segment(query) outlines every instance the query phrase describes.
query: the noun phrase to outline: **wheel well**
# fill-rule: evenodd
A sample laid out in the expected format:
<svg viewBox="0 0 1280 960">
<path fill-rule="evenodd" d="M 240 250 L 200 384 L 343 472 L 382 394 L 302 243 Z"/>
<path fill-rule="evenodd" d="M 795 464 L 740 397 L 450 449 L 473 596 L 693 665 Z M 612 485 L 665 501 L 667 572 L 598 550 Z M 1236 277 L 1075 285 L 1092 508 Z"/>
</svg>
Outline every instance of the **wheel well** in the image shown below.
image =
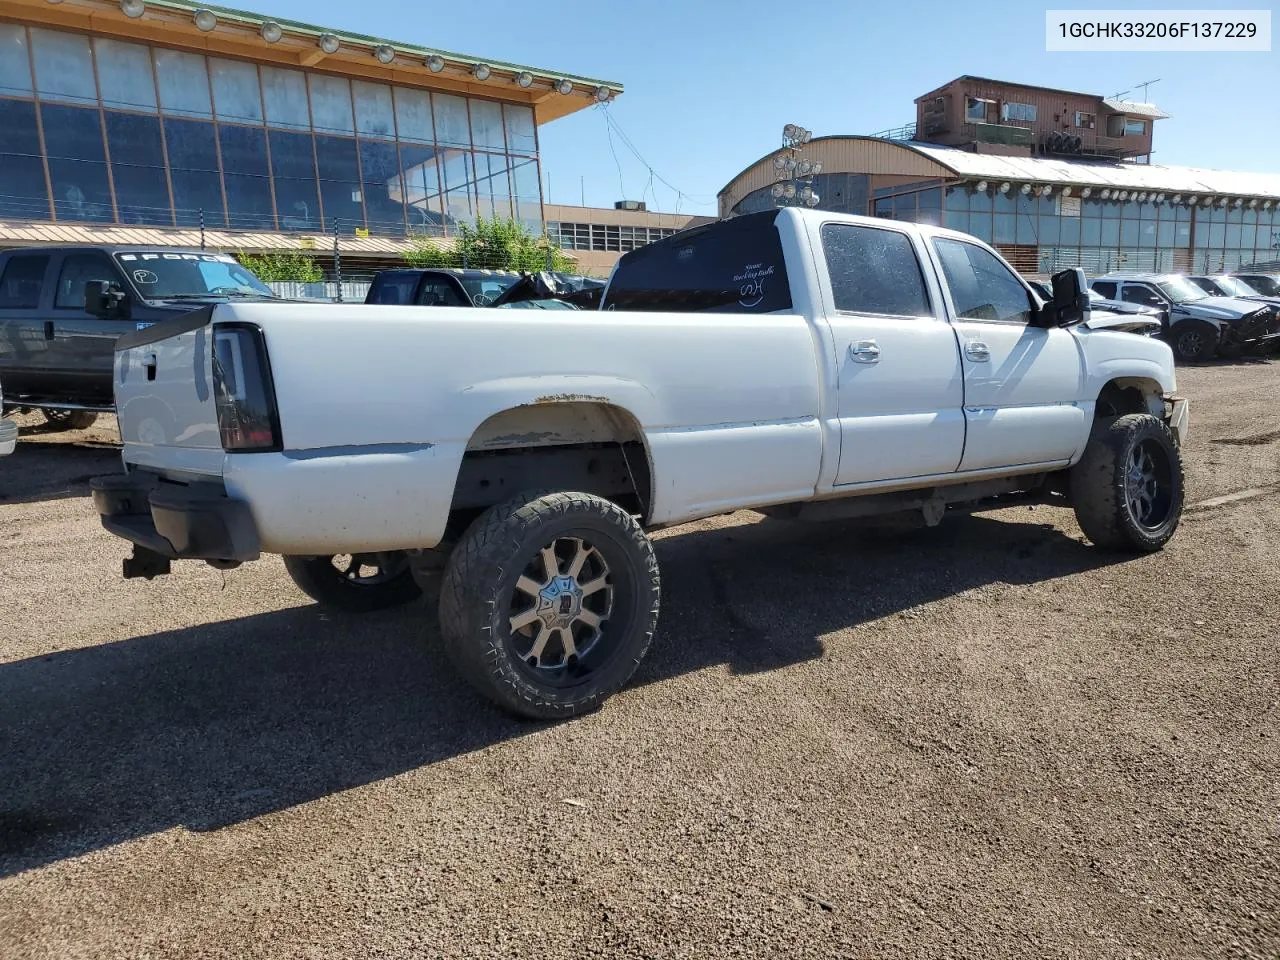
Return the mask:
<svg viewBox="0 0 1280 960">
<path fill-rule="evenodd" d="M 1109 418 L 1131 413 L 1147 413 L 1157 416 L 1163 415 L 1163 392 L 1159 384 L 1151 380 L 1140 378 L 1118 378 L 1107 383 L 1100 392 L 1095 408 L 1095 419 Z"/>
<path fill-rule="evenodd" d="M 446 539 L 454 539 L 482 511 L 522 490 L 550 490 L 592 493 L 616 503 L 633 514 L 648 517 L 652 503 L 651 460 L 639 422 L 627 410 L 605 402 L 554 399 L 507 409 L 486 419 L 474 432 L 467 445 L 455 487 Z"/>
</svg>

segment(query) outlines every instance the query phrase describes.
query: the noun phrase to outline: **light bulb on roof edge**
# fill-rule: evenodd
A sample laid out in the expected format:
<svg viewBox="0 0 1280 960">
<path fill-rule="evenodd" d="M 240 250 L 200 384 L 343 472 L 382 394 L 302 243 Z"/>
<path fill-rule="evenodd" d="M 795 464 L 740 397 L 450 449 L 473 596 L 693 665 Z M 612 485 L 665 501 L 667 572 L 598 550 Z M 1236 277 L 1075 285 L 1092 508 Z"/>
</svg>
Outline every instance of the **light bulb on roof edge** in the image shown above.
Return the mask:
<svg viewBox="0 0 1280 960">
<path fill-rule="evenodd" d="M 436 73 L 443 71 L 445 64 L 444 59 L 438 55 L 430 55 L 425 59 L 424 64 L 431 72 Z"/>
<path fill-rule="evenodd" d="M 515 75 L 514 80 L 517 85 L 522 88 L 527 88 L 531 86 L 533 82 L 533 75 L 527 71 L 521 71 Z"/>
<path fill-rule="evenodd" d="M 146 8 L 144 0 L 121 0 L 120 4 L 120 8 L 123 14 L 130 18 L 140 18 L 145 12 Z"/>
<path fill-rule="evenodd" d="M 473 65 L 471 72 L 475 79 L 482 82 L 488 79 L 492 71 L 487 64 L 478 63 Z"/>
<path fill-rule="evenodd" d="M 265 42 L 270 43 L 276 43 L 282 38 L 283 32 L 281 26 L 277 23 L 273 21 L 267 21 L 262 24 L 260 30 L 260 34 Z"/>
<path fill-rule="evenodd" d="M 813 161 L 811 171 L 815 175 L 820 174 L 823 169 L 823 163 L 820 161 Z"/>
<path fill-rule="evenodd" d="M 385 65 L 393 62 L 395 58 L 395 51 L 390 45 L 378 45 L 374 50 L 374 55 L 378 61 Z"/>
<path fill-rule="evenodd" d="M 988 188 L 988 183 L 984 180 L 978 182 L 975 188 L 977 192 L 985 193 Z"/>
<path fill-rule="evenodd" d="M 786 183 L 784 186 L 784 194 L 788 199 L 796 197 L 796 189 L 794 183 Z"/>
<path fill-rule="evenodd" d="M 783 136 L 788 139 L 792 138 L 796 135 L 797 129 L 794 124 L 788 123 L 783 127 Z"/>
<path fill-rule="evenodd" d="M 324 33 L 317 39 L 317 44 L 321 50 L 327 54 L 335 54 L 340 48 L 341 44 L 339 38 L 335 35 L 331 33 Z"/>
<path fill-rule="evenodd" d="M 566 79 L 560 79 L 555 82 L 554 88 L 558 94 L 567 95 L 571 94 L 573 90 L 573 86 L 572 82 Z"/>
<path fill-rule="evenodd" d="M 608 87 L 601 85 L 596 88 L 594 92 L 594 96 L 597 101 L 603 103 L 608 101 L 611 96 L 611 92 Z"/>
<path fill-rule="evenodd" d="M 217 24 L 217 19 L 215 14 L 211 11 L 202 7 L 196 11 L 193 16 L 193 21 L 197 27 L 203 32 L 208 32 L 214 30 Z"/>
<path fill-rule="evenodd" d="M 1007 181 L 1000 184 L 999 188 L 999 192 L 1003 194 L 1007 194 L 1011 188 L 1011 184 Z"/>
<path fill-rule="evenodd" d="M 775 183 L 771 189 L 771 195 L 776 199 L 781 198 L 784 191 L 781 183 Z"/>
</svg>

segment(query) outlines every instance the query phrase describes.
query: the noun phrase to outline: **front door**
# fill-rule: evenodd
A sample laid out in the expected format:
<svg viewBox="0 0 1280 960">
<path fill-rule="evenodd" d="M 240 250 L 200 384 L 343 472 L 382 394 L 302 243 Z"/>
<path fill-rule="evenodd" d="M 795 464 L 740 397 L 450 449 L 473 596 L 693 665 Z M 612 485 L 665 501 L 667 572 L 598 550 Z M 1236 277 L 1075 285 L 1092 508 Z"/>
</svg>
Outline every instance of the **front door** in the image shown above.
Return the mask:
<svg viewBox="0 0 1280 960">
<path fill-rule="evenodd" d="M 1036 306 L 1027 287 L 998 257 L 977 244 L 946 238 L 933 239 L 949 292 L 964 372 L 964 414 L 967 432 L 961 471 L 1063 461 L 1073 456 L 1085 431 L 1086 413 L 1080 402 L 1083 390 L 1083 362 L 1076 337 L 1065 328 L 1044 329 L 1030 324 Z"/>
<path fill-rule="evenodd" d="M 927 286 L 921 267 L 920 253 L 910 235 L 894 228 L 830 222 L 820 229 L 830 286 L 827 313 L 834 340 L 838 373 L 838 411 L 841 445 L 836 485 L 903 479 L 954 472 L 960 462 L 964 439 L 962 374 L 955 335 Z"/>
<path fill-rule="evenodd" d="M 85 285 L 90 280 L 112 281 L 127 289 L 120 273 L 105 253 L 95 251 L 67 253 L 62 260 L 54 293 L 53 309 L 51 313 L 54 337 L 51 347 L 51 375 L 61 394 L 76 401 L 110 403 L 115 340 L 127 332 L 136 329 L 137 323 L 118 317 L 103 319 L 85 311 Z"/>
</svg>

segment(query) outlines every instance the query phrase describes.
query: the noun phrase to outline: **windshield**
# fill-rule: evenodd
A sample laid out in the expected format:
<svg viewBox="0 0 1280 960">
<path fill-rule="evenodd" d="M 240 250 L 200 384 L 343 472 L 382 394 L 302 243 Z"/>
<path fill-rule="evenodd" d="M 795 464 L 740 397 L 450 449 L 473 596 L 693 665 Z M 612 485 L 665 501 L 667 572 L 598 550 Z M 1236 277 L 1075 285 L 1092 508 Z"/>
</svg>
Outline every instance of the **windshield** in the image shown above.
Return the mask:
<svg viewBox="0 0 1280 960">
<path fill-rule="evenodd" d="M 519 275 L 512 276 L 471 278 L 463 276 L 459 278 L 464 288 L 476 306 L 484 306 L 496 299 L 508 288 L 521 279 Z"/>
<path fill-rule="evenodd" d="M 1203 299 L 1209 295 L 1185 278 L 1177 277 L 1155 284 L 1172 302 L 1183 303 Z"/>
<path fill-rule="evenodd" d="M 1251 275 L 1246 282 L 1251 288 L 1266 296 L 1280 296 L 1280 282 L 1275 278 L 1265 275 Z"/>
<path fill-rule="evenodd" d="M 1234 277 L 1223 277 L 1213 278 L 1217 287 L 1224 291 L 1226 295 L 1238 297 L 1252 297 L 1257 296 L 1257 293 L 1245 283 Z"/>
<path fill-rule="evenodd" d="M 117 260 L 145 299 L 192 298 L 216 296 L 275 298 L 275 293 L 228 254 L 168 253 L 139 251 L 116 254 Z"/>
</svg>

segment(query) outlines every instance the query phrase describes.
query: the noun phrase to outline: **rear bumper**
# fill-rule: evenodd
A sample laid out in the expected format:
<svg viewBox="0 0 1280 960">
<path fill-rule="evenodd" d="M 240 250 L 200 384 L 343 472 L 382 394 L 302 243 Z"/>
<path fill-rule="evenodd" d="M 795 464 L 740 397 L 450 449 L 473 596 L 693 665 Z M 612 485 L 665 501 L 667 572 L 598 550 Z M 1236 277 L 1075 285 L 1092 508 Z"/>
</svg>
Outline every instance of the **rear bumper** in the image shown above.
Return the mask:
<svg viewBox="0 0 1280 960">
<path fill-rule="evenodd" d="M 164 482 L 154 474 L 137 471 L 131 473 L 98 477 L 91 481 L 92 498 L 106 530 L 166 559 L 199 559 L 229 562 L 244 562 L 258 559 L 261 551 L 258 531 L 247 503 L 228 497 L 222 482 L 212 481 L 183 485 Z"/>
<path fill-rule="evenodd" d="M 13 453 L 15 448 L 18 437 L 18 428 L 16 422 L 6 419 L 0 420 L 0 456 L 8 455 Z"/>
</svg>

